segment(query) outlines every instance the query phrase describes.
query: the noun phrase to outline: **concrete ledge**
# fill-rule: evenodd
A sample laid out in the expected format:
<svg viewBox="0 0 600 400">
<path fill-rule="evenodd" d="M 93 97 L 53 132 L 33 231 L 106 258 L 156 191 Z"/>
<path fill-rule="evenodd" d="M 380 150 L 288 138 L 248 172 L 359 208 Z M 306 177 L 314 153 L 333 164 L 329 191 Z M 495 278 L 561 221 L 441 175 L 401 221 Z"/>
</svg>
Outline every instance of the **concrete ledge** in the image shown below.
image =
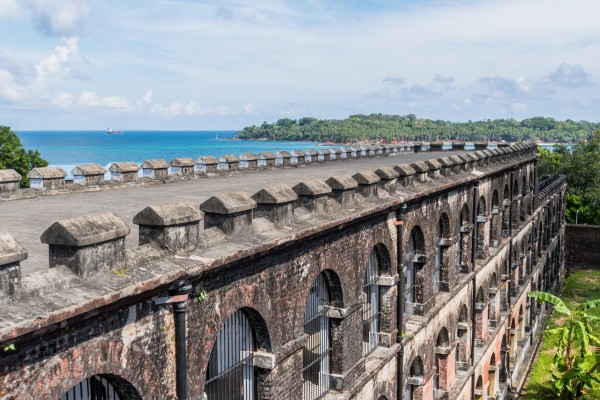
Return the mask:
<svg viewBox="0 0 600 400">
<path fill-rule="evenodd" d="M 200 210 L 207 213 L 222 214 L 231 214 L 250 210 L 256 208 L 257 204 L 249 195 L 244 192 L 235 192 L 231 193 L 226 193 L 217 195 L 210 198 L 200 205 Z"/>
</svg>

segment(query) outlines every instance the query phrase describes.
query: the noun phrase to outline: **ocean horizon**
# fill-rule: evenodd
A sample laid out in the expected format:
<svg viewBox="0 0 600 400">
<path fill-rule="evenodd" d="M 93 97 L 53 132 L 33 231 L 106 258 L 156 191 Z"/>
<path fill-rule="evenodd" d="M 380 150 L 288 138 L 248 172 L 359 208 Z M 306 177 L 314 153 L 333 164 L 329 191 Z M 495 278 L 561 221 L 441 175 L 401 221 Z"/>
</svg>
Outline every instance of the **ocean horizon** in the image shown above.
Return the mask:
<svg viewBox="0 0 600 400">
<path fill-rule="evenodd" d="M 129 130 L 121 134 L 107 134 L 105 130 L 59 130 L 55 131 L 45 130 L 22 130 L 17 132 L 25 149 L 39 150 L 42 157 L 48 161 L 49 165 L 62 167 L 70 176 L 72 170 L 76 165 L 96 163 L 108 168 L 113 162 L 133 161 L 140 164 L 149 159 L 164 159 L 168 162 L 177 157 L 190 157 L 195 159 L 200 156 L 219 156 L 225 154 L 239 155 L 246 152 L 252 153 L 303 150 L 317 146 L 315 142 L 244 140 L 235 139 L 236 130 L 161 131 L 141 130 Z"/>
</svg>

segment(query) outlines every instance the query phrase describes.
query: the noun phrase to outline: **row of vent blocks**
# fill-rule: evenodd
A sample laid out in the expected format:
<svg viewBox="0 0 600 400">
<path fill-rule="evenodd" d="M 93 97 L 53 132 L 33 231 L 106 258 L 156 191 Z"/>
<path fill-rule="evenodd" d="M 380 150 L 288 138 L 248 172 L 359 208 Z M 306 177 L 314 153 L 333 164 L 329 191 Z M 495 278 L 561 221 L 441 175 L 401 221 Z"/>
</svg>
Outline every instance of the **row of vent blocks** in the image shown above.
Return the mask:
<svg viewBox="0 0 600 400">
<path fill-rule="evenodd" d="M 200 156 L 195 161 L 191 158 L 175 158 L 169 163 L 162 159 L 147 160 L 140 165 L 133 162 L 115 162 L 109 167 L 110 181 L 123 182 L 138 182 L 140 168 L 143 177 L 156 180 L 162 180 L 168 178 L 170 168 L 171 175 L 188 176 L 196 172 L 211 173 L 230 170 L 281 167 L 334 160 L 340 160 L 354 158 L 382 156 L 401 153 L 424 151 L 442 151 L 442 143 L 433 142 L 428 145 L 422 144 L 402 144 L 392 145 L 358 146 L 339 148 L 325 148 L 317 150 L 311 149 L 305 151 L 295 150 L 290 152 L 280 151 L 276 153 L 264 152 L 259 154 L 249 153 L 244 153 L 239 156 L 229 154 L 218 157 L 208 156 Z M 55 190 L 64 188 L 67 173 L 61 167 L 39 167 L 31 170 L 27 175 L 32 188 L 44 190 Z M 105 180 L 106 169 L 98 164 L 77 165 L 71 172 L 75 184 L 84 186 L 103 185 Z M 19 192 L 21 176 L 14 169 L 0 170 L 0 194 L 11 194 Z M 466 143 L 453 143 L 452 150 L 464 150 Z M 475 143 L 475 150 L 483 150 L 488 147 L 488 143 Z M 509 143 L 500 143 L 498 148 L 507 148 Z"/>
<path fill-rule="evenodd" d="M 213 196 L 199 206 L 188 202 L 178 202 L 146 207 L 134 217 L 133 222 L 139 226 L 140 245 L 151 243 L 174 254 L 193 251 L 201 242 L 210 244 L 212 236 L 241 236 L 253 232 L 253 219 L 264 217 L 276 226 L 289 224 L 296 213 L 321 214 L 327 212 L 331 201 L 337 204 L 337 209 L 351 206 L 360 199 L 365 200 L 379 197 L 380 190 L 395 194 L 398 186 L 408 187 L 417 182 L 425 183 L 429 180 L 463 173 L 494 163 L 503 163 L 510 159 L 531 155 L 535 148 L 531 143 L 503 149 L 488 150 L 388 167 L 358 173 L 353 176 L 345 175 L 331 177 L 325 181 L 315 180 L 301 182 L 294 186 L 279 186 L 263 189 L 251 196 L 243 192 L 226 193 Z M 113 212 L 98 214 L 57 221 L 42 234 L 41 241 L 49 245 L 49 267 L 65 265 L 83 278 L 91 277 L 101 270 L 123 264 L 125 259 L 125 238 L 130 232 L 129 226 Z M 0 232 L 0 296 L 19 296 L 20 262 L 27 258 L 27 252 L 8 232 Z M 204 220 L 204 231 L 200 230 L 200 220 Z"/>
</svg>

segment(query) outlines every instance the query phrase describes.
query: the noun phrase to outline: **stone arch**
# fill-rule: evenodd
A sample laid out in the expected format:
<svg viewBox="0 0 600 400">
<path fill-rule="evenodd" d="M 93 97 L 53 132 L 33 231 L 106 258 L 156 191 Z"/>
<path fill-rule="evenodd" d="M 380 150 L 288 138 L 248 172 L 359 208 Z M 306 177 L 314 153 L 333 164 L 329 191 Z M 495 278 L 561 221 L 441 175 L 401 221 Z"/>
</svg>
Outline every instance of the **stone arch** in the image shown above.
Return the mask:
<svg viewBox="0 0 600 400">
<path fill-rule="evenodd" d="M 377 243 L 372 250 L 376 254 L 379 265 L 379 269 L 381 274 L 386 276 L 390 276 L 394 275 L 392 262 L 391 258 L 390 253 L 386 245 L 382 243 Z"/>
<path fill-rule="evenodd" d="M 475 320 L 476 340 L 478 345 L 482 345 L 486 341 L 488 336 L 487 324 L 487 315 L 486 311 L 488 308 L 488 301 L 485 300 L 485 294 L 484 290 L 482 286 L 480 286 L 477 291 L 476 297 Z"/>
<path fill-rule="evenodd" d="M 99 376 L 108 380 L 118 391 L 121 400 L 159 399 L 167 397 L 168 391 L 160 386 L 161 378 L 158 374 L 156 367 L 143 350 L 132 344 L 127 346 L 120 340 L 112 336 L 96 340 L 91 340 L 66 350 L 59 358 L 55 357 L 49 362 L 37 369 L 33 378 L 26 384 L 22 384 L 14 394 L 16 398 L 21 400 L 60 399 L 68 390 L 87 378 L 94 376 Z M 45 392 L 43 395 L 38 392 L 42 386 Z M 136 365 L 136 368 L 128 368 L 124 365 Z M 144 374 L 136 373 L 140 370 L 144 370 Z M 86 358 L 81 358 L 84 353 Z"/>
<path fill-rule="evenodd" d="M 344 296 L 343 289 L 339 275 L 335 271 L 331 269 L 326 269 L 321 272 L 325 279 L 330 295 L 330 300 L 332 305 L 339 308 L 344 308 Z"/>
<path fill-rule="evenodd" d="M 513 204 L 514 202 L 512 220 L 513 227 L 516 227 L 518 223 L 519 219 L 520 202 L 518 198 L 519 192 L 519 187 L 518 178 L 515 177 L 513 184 L 512 198 Z"/>
<path fill-rule="evenodd" d="M 134 386 L 126 380 L 118 376 L 109 374 L 101 374 L 97 375 L 93 375 L 84 379 L 71 387 L 59 399 L 74 399 L 78 398 L 87 399 L 104 399 L 133 400 L 142 400 L 141 396 Z"/>
<path fill-rule="evenodd" d="M 501 219 L 501 235 L 504 237 L 508 237 L 509 233 L 509 226 L 510 220 L 509 222 L 510 208 L 511 202 L 509 185 L 505 184 L 503 191 L 503 195 Z"/>
<path fill-rule="evenodd" d="M 483 399 L 483 377 L 480 375 L 479 375 L 476 381 L 475 389 L 475 393 L 474 397 L 476 400 L 480 400 Z"/>
<path fill-rule="evenodd" d="M 488 327 L 492 329 L 496 329 L 497 317 L 498 304 L 497 293 L 498 292 L 497 285 L 497 279 L 496 272 L 493 272 L 490 278 L 488 290 Z"/>
<path fill-rule="evenodd" d="M 409 372 L 408 380 L 405 389 L 405 400 L 412 400 L 416 398 L 421 398 L 423 394 L 424 369 L 424 365 L 420 356 L 416 356 L 413 360 L 410 367 Z"/>
</svg>

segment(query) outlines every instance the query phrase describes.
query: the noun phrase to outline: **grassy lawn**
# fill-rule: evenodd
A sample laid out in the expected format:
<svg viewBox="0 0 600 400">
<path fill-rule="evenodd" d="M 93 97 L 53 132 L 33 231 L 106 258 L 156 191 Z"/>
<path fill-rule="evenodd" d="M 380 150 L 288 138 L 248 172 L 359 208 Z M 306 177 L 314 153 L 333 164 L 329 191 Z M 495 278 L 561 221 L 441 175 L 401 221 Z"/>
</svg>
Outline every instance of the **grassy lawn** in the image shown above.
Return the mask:
<svg viewBox="0 0 600 400">
<path fill-rule="evenodd" d="M 536 360 L 524 388 L 521 399 L 539 400 L 542 399 L 554 399 L 557 397 L 553 393 L 553 379 L 550 372 L 550 368 L 556 349 L 557 338 L 545 336 L 542 344 L 538 352 Z M 581 270 L 567 277 L 561 298 L 571 310 L 587 300 L 600 299 L 600 271 L 588 270 Z M 553 313 L 548 322 L 548 328 L 559 326 L 562 324 L 564 318 L 561 314 Z M 586 399 L 600 399 L 600 387 L 588 392 Z M 600 317 L 600 307 L 589 311 L 590 314 Z M 595 324 L 594 335 L 600 335 L 600 324 Z M 600 370 L 598 374 L 600 377 Z"/>
</svg>

